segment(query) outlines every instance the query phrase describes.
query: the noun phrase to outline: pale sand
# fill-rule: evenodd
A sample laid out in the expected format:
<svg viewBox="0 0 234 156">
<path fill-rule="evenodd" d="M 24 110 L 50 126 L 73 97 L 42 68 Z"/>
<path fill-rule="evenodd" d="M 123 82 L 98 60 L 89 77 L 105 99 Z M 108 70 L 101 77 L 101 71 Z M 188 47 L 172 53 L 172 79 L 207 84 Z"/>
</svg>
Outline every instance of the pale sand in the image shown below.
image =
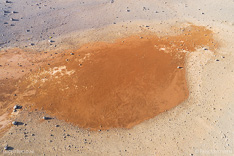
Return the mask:
<svg viewBox="0 0 234 156">
<path fill-rule="evenodd" d="M 12 6 L 11 10 L 20 12 L 12 15 L 1 16 L 1 21 L 12 23 L 16 25 L 4 27 L 2 23 L 0 29 L 4 37 L 0 39 L 1 43 L 11 41 L 10 43 L 1 45 L 7 47 L 23 46 L 32 43 L 37 44 L 29 48 L 42 49 L 47 49 L 49 36 L 53 36 L 55 41 L 49 48 L 65 48 L 61 41 L 66 45 L 80 45 L 89 41 L 101 40 L 106 41 L 123 36 L 127 36 L 133 33 L 141 32 L 140 25 L 146 29 L 145 25 L 150 25 L 149 30 L 164 34 L 169 31 L 171 25 L 181 25 L 181 23 L 191 22 L 197 25 L 202 25 L 214 31 L 216 39 L 221 43 L 221 47 L 216 54 L 207 50 L 205 54 L 202 49 L 198 49 L 197 52 L 190 54 L 187 60 L 187 78 L 189 83 L 190 95 L 188 100 L 174 109 L 142 123 L 129 130 L 116 129 L 114 130 L 98 132 L 89 132 L 67 124 L 55 119 L 41 123 L 38 119 L 42 118 L 43 114 L 37 113 L 27 114 L 27 111 L 23 111 L 16 116 L 17 120 L 27 124 L 26 126 L 13 127 L 1 138 L 0 143 L 3 145 L 7 143 L 16 150 L 30 150 L 34 151 L 34 155 L 42 154 L 51 155 L 75 155 L 79 154 L 88 155 L 190 155 L 206 155 L 210 154 L 225 155 L 233 155 L 234 151 L 233 117 L 234 113 L 233 109 L 234 99 L 233 95 L 234 91 L 234 63 L 233 46 L 234 40 L 232 39 L 234 30 L 233 23 L 233 1 L 226 1 L 214 2 L 210 0 L 206 1 L 187 1 L 187 4 L 180 1 L 171 1 L 166 3 L 163 1 L 130 1 L 127 3 L 123 1 L 116 1 L 112 3 L 105 1 L 97 3 L 87 2 L 82 5 L 76 1 L 70 1 L 65 3 L 61 0 L 55 2 L 43 2 L 41 10 L 34 2 L 34 6 L 27 5 L 23 8 L 25 1 L 18 1 L 11 4 L 6 4 Z M 9 16 L 17 19 L 24 18 L 18 21 L 9 21 Z M 42 37 L 46 40 L 41 42 L 40 35 L 43 31 Z M 5 9 L 5 4 L 1 3 L 0 7 Z M 49 9 L 50 5 L 57 9 Z M 98 28 L 84 31 L 83 29 Z M 58 123 L 61 127 L 54 127 Z M 35 17 L 38 12 L 40 17 Z M 25 32 L 30 28 L 30 33 Z M 68 134 L 71 136 L 63 137 Z M 42 23 L 48 23 L 46 26 Z M 146 9 L 142 9 L 145 5 Z"/>
</svg>

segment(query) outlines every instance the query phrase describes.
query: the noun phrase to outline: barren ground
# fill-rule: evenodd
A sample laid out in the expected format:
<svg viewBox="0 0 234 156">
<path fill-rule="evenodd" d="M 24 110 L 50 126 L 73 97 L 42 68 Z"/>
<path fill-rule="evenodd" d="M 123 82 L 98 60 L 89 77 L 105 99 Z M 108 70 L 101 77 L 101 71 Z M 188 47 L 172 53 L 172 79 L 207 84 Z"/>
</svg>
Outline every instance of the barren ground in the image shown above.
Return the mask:
<svg viewBox="0 0 234 156">
<path fill-rule="evenodd" d="M 85 2 L 72 0 L 66 1 L 35 1 L 27 0 L 17 1 L 13 0 L 9 3 L 1 2 L 0 7 L 3 13 L 0 17 L 0 44 L 1 48 L 0 57 L 0 110 L 1 137 L 0 141 L 3 154 L 24 155 L 24 154 L 43 155 L 233 155 L 234 143 L 233 107 L 234 101 L 234 74 L 233 35 L 234 29 L 233 12 L 233 1 L 229 0 L 214 2 L 210 0 L 204 1 L 143 1 L 112 1 L 103 0 L 96 2 L 90 0 Z M 12 108 L 16 104 L 22 105 L 22 109 L 12 112 Z M 18 126 L 11 126 L 11 121 L 19 121 Z M 42 120 L 43 116 L 52 117 L 46 121 Z M 5 151 L 3 147 L 9 144 L 9 150 Z"/>
</svg>

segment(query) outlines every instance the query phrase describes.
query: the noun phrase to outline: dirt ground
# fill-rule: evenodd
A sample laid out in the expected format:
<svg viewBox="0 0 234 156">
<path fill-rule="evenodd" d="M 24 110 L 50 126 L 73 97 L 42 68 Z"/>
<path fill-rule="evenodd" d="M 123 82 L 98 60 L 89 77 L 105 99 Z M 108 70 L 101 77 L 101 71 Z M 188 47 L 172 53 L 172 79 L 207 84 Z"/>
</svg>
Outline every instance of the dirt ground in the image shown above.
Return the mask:
<svg viewBox="0 0 234 156">
<path fill-rule="evenodd" d="M 171 36 L 157 37 L 157 36 L 140 34 L 126 38 L 119 39 L 113 43 L 97 42 L 86 44 L 77 50 L 67 50 L 53 59 L 54 64 L 49 64 L 51 63 L 44 55 L 51 55 L 50 51 L 40 55 L 35 52 L 21 52 L 22 56 L 17 56 L 17 49 L 7 50 L 2 53 L 2 62 L 11 60 L 13 64 L 9 64 L 5 63 L 2 67 L 5 77 L 3 77 L 2 88 L 1 99 L 6 103 L 15 103 L 16 100 L 21 106 L 44 111 L 58 118 L 83 128 L 87 128 L 91 130 L 104 130 L 114 128 L 131 128 L 135 125 L 143 121 L 154 117 L 160 113 L 169 110 L 187 99 L 189 95 L 188 91 L 185 68 L 185 64 L 186 54 L 192 52 L 198 47 L 204 48 L 204 52 L 208 50 L 205 46 L 213 50 L 218 49 L 218 44 L 213 38 L 212 32 L 204 27 L 199 27 L 191 25 L 183 29 L 183 33 L 176 36 Z M 37 55 L 37 60 L 43 60 L 44 62 L 37 71 L 32 71 L 28 62 L 32 62 L 31 58 L 27 59 L 29 55 Z M 18 65 L 22 71 L 29 70 L 30 74 L 25 74 L 24 77 L 16 77 L 17 69 L 12 67 Z M 12 109 L 9 105 L 2 106 L 3 110 Z M 37 64 L 36 61 L 33 66 L 39 66 L 42 63 Z M 14 99 L 9 98 L 13 95 L 15 95 Z M 8 55 L 12 53 L 11 57 Z"/>
<path fill-rule="evenodd" d="M 234 75 L 233 35 L 234 31 L 232 14 L 233 12 L 232 1 L 213 2 L 209 0 L 205 2 L 159 1 L 104 1 L 95 2 L 91 0 L 85 2 L 70 0 L 64 4 L 63 0 L 57 1 L 41 1 L 21 0 L 23 1 L 0 2 L 0 8 L 4 11 L 0 18 L 1 22 L 0 55 L 0 122 L 2 153 L 6 155 L 102 155 L 233 155 L 234 139 L 233 111 Z M 24 107 L 13 112 L 13 106 L 17 104 Z M 17 121 L 18 125 L 12 125 L 11 121 Z M 2 148 L 8 144 L 8 151 Z M 43 115 L 49 118 L 43 121 Z"/>
</svg>

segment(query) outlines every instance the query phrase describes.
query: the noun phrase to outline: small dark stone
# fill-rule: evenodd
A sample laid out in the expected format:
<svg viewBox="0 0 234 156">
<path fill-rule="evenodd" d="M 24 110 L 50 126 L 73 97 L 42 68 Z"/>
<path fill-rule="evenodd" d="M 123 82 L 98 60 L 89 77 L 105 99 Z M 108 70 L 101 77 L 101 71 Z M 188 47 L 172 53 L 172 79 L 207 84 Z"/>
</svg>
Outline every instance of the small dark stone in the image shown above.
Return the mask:
<svg viewBox="0 0 234 156">
<path fill-rule="evenodd" d="M 17 121 L 13 121 L 12 123 L 13 125 L 17 125 L 18 124 Z"/>
<path fill-rule="evenodd" d="M 8 150 L 8 146 L 7 144 L 4 148 L 4 150 Z"/>
<path fill-rule="evenodd" d="M 18 105 L 16 105 L 12 108 L 15 109 L 21 109 L 22 107 Z"/>
<path fill-rule="evenodd" d="M 4 15 L 5 14 L 11 13 L 8 11 L 4 11 Z"/>
</svg>

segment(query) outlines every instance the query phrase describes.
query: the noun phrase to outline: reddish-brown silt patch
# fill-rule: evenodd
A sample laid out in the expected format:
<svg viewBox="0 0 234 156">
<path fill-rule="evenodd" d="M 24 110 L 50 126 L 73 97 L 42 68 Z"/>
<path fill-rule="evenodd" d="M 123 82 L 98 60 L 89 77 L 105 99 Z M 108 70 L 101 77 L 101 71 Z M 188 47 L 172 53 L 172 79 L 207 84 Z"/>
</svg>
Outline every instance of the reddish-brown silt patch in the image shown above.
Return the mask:
<svg viewBox="0 0 234 156">
<path fill-rule="evenodd" d="M 66 121 L 84 128 L 88 128 L 92 130 L 116 128 L 130 128 L 141 122 L 154 117 L 160 113 L 173 108 L 187 99 L 189 94 L 186 78 L 186 70 L 185 65 L 186 53 L 195 51 L 198 48 L 205 46 L 212 50 L 218 45 L 214 43 L 211 31 L 205 28 L 192 25 L 184 29 L 182 34 L 175 36 L 169 36 L 159 37 L 153 34 L 149 35 L 137 35 L 120 39 L 112 43 L 108 43 L 100 42 L 87 44 L 76 50 L 67 50 L 63 57 L 58 57 L 56 63 L 49 66 L 45 66 L 39 70 L 31 73 L 26 76 L 18 83 L 19 93 L 24 93 L 23 100 L 27 103 L 33 103 L 32 108 L 42 109 L 48 113 L 55 116 L 59 119 Z"/>
</svg>

